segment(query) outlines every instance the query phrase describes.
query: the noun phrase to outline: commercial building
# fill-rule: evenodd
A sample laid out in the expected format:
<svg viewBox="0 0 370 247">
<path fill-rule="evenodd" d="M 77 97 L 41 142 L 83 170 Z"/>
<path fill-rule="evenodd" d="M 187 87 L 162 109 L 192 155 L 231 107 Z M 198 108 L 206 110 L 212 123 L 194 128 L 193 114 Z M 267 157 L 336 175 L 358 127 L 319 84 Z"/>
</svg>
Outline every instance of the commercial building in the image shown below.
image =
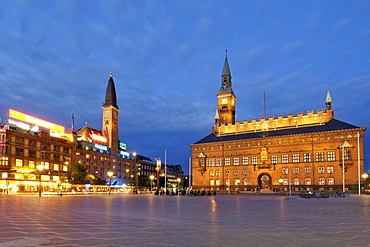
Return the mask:
<svg viewBox="0 0 370 247">
<path fill-rule="evenodd" d="M 235 121 L 236 97 L 232 88 L 232 79 L 226 54 L 222 75 L 221 87 L 217 95 L 218 100 L 214 126 L 211 134 L 191 145 L 192 151 L 192 172 L 194 189 L 235 190 L 254 190 L 258 189 L 273 190 L 290 190 L 297 191 L 302 190 L 323 189 L 332 190 L 357 188 L 359 180 L 359 175 L 363 173 L 364 161 L 363 141 L 365 128 L 360 127 L 335 119 L 330 92 L 326 92 L 325 109 L 316 111 L 309 111 L 305 115 L 302 111 L 296 115 L 290 114 L 286 116 L 280 115 L 276 118 L 272 117 L 240 121 Z"/>
<path fill-rule="evenodd" d="M 71 164 L 78 163 L 85 167 L 88 173 L 94 176 L 109 181 L 112 185 L 133 184 L 137 185 L 137 181 L 141 178 L 156 174 L 156 164 L 150 158 L 130 152 L 125 144 L 118 139 L 118 116 L 119 110 L 112 72 L 109 78 L 102 110 L 102 130 L 85 126 L 77 131 L 72 130 L 67 134 L 64 127 L 23 113 L 13 110 L 9 110 L 9 119 L 0 125 L 0 191 L 5 193 L 26 192 L 37 192 L 41 186 L 44 191 L 67 191 L 72 187 L 66 180 L 66 174 L 72 171 Z"/>
</svg>

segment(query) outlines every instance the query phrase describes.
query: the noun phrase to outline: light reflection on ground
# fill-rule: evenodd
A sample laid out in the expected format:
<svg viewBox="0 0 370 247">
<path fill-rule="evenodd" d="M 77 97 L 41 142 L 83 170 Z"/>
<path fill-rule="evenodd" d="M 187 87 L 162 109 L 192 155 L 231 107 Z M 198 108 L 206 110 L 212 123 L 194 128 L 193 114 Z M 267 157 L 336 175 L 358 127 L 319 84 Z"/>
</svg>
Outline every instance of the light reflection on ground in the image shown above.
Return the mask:
<svg viewBox="0 0 370 247">
<path fill-rule="evenodd" d="M 339 246 L 369 246 L 370 196 L 353 195 L 347 198 L 311 199 L 294 198 L 289 200 L 279 196 L 268 196 L 222 195 L 197 197 L 181 196 L 125 195 L 105 195 L 49 197 L 6 195 L 0 195 L 0 246 Z"/>
</svg>

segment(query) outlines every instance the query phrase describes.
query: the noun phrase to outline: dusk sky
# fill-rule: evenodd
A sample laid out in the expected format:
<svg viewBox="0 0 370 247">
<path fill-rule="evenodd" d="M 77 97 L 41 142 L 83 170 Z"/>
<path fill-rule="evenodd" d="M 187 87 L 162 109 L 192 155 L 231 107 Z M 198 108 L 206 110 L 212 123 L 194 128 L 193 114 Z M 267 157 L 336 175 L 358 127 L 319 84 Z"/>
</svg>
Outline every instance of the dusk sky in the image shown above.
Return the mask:
<svg viewBox="0 0 370 247">
<path fill-rule="evenodd" d="M 267 116 L 294 114 L 325 108 L 325 98 L 328 86 L 331 93 L 335 118 L 360 127 L 368 126 L 370 119 L 370 1 L 250 1 L 184 0 L 80 1 L 74 0 L 48 1 L 0 1 L 0 78 L 1 84 L 0 117 L 7 120 L 9 108 L 71 128 L 71 113 L 74 111 L 76 129 L 82 128 L 86 122 L 92 127 L 101 129 L 102 106 L 110 71 L 115 82 L 119 108 L 119 136 L 121 141 L 127 143 L 129 150 L 151 158 L 163 158 L 166 149 L 168 164 L 182 164 L 186 173 L 191 150 L 190 145 L 211 133 L 217 104 L 217 93 L 221 85 L 221 75 L 227 47 L 234 92 L 237 98 L 236 109 L 236 120 L 260 119 L 264 114 L 263 95 L 266 91 Z M 370 170 L 370 139 L 369 130 L 365 132 L 365 170 Z"/>
</svg>

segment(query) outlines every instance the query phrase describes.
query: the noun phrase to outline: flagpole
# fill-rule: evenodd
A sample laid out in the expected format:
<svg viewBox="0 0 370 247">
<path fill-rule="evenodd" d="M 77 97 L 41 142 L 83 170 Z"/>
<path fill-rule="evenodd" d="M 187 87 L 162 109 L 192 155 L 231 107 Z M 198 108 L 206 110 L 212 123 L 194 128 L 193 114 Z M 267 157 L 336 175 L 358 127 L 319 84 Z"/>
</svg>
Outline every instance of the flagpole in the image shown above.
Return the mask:
<svg viewBox="0 0 370 247">
<path fill-rule="evenodd" d="M 360 192 L 361 187 L 360 176 L 360 137 L 359 139 L 360 134 L 358 131 L 357 138 L 357 147 L 358 155 L 357 153 L 358 157 L 358 191 L 359 197 L 361 193 Z"/>
<path fill-rule="evenodd" d="M 189 188 L 191 189 L 192 188 L 191 179 L 192 175 L 191 174 L 191 157 L 189 157 L 188 162 L 189 176 Z"/>
<path fill-rule="evenodd" d="M 164 159 L 165 173 L 165 182 L 164 180 L 165 184 L 165 191 L 167 195 L 166 181 L 167 183 L 167 172 L 166 157 L 166 149 L 164 155 L 165 156 Z"/>
</svg>

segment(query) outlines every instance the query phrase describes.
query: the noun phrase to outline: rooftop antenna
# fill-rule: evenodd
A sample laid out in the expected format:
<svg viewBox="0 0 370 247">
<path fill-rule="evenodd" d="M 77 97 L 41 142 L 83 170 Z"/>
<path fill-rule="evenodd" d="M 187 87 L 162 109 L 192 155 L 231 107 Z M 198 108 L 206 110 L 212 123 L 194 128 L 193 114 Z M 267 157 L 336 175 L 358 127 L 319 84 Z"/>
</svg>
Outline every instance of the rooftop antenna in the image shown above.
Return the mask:
<svg viewBox="0 0 370 247">
<path fill-rule="evenodd" d="M 264 117 L 266 120 L 266 95 L 264 91 Z"/>
</svg>

